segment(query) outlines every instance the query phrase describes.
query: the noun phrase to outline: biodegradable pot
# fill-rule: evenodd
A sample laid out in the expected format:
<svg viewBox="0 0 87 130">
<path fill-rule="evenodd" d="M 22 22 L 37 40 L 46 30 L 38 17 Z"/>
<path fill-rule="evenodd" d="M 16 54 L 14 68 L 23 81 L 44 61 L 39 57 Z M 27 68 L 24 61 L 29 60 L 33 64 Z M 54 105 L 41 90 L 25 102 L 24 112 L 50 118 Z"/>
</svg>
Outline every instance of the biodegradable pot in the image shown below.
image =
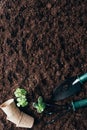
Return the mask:
<svg viewBox="0 0 87 130">
<path fill-rule="evenodd" d="M 33 126 L 34 122 L 34 118 L 20 111 L 16 105 L 14 101 L 14 99 L 10 99 L 8 100 L 2 104 L 0 106 L 1 109 L 5 112 L 7 116 L 7 120 L 8 120 L 14 123 L 15 125 L 16 123 L 16 127 L 32 128 L 31 127 Z"/>
</svg>

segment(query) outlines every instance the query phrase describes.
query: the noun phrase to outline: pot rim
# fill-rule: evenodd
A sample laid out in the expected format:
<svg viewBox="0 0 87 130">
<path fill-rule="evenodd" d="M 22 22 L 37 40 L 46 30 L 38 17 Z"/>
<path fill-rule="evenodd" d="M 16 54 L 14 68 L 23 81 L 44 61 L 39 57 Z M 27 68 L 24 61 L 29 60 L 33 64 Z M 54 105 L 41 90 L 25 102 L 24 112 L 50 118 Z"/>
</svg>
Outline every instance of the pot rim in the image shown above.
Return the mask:
<svg viewBox="0 0 87 130">
<path fill-rule="evenodd" d="M 13 102 L 14 102 L 14 101 L 13 97 L 12 99 L 10 99 L 6 101 L 2 104 L 1 103 L 0 108 L 3 108 L 9 105 Z"/>
</svg>

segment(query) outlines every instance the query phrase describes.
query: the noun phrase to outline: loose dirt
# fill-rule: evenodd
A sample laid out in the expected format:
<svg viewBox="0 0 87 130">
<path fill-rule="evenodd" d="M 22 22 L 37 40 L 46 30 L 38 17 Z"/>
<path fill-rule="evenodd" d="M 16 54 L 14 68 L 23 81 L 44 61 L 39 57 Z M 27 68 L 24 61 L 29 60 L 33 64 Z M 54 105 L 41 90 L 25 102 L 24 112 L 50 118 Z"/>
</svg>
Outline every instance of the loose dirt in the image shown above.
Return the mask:
<svg viewBox="0 0 87 130">
<path fill-rule="evenodd" d="M 14 96 L 14 92 L 17 87 L 25 88 L 28 92 L 28 98 L 29 104 L 27 108 L 21 109 L 25 112 L 35 117 L 35 123 L 32 130 L 87 130 L 87 108 L 80 109 L 73 113 L 69 113 L 54 123 L 47 126 L 43 126 L 44 122 L 52 118 L 47 116 L 43 117 L 43 114 L 38 114 L 34 108 L 32 107 L 32 103 L 37 100 L 40 95 L 46 100 L 50 99 L 53 89 L 63 81 L 71 76 L 82 74 L 87 72 L 87 1 L 85 0 L 42 0 L 0 0 L 0 37 L 1 35 L 0 42 L 0 104 L 7 100 L 11 98 L 15 98 Z M 0 130 L 24 130 L 24 128 L 16 128 L 14 124 L 6 120 L 6 115 L 0 109 Z M 87 97 L 87 82 L 83 87 L 83 91 L 79 94 L 75 96 L 71 97 L 64 101 L 60 102 L 61 103 L 69 102 L 72 100 L 76 100 Z"/>
</svg>

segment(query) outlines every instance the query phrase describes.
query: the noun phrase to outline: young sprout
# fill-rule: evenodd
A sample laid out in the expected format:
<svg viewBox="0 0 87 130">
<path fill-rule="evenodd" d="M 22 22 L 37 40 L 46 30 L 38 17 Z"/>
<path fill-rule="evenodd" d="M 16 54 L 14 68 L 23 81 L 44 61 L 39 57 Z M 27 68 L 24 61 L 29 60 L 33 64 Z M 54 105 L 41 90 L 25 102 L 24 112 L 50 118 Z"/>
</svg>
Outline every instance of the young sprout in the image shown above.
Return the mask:
<svg viewBox="0 0 87 130">
<path fill-rule="evenodd" d="M 17 88 L 15 92 L 14 93 L 14 94 L 17 99 L 17 103 L 18 101 L 17 106 L 19 107 L 21 106 L 24 107 L 28 105 L 27 97 L 26 99 L 27 91 L 26 90 L 21 88 Z"/>
<path fill-rule="evenodd" d="M 28 105 L 27 99 L 22 97 L 18 97 L 20 98 L 17 98 L 17 103 L 18 101 L 17 106 L 20 107 L 20 106 L 24 107 Z"/>
<path fill-rule="evenodd" d="M 38 99 L 38 101 L 33 103 L 33 107 L 36 108 L 38 113 L 42 113 L 44 110 L 46 106 L 47 105 L 43 102 L 43 98 L 40 96 Z"/>
<path fill-rule="evenodd" d="M 14 93 L 15 96 L 17 97 L 26 96 L 27 92 L 26 90 L 21 88 L 17 88 L 15 92 Z"/>
</svg>

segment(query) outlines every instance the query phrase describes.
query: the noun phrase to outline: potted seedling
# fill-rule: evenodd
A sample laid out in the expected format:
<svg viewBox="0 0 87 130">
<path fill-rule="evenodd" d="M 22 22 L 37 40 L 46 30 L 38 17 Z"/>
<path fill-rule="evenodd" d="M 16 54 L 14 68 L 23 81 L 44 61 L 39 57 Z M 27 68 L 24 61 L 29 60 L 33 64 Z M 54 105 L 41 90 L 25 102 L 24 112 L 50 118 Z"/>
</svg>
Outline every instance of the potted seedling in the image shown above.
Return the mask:
<svg viewBox="0 0 87 130">
<path fill-rule="evenodd" d="M 8 120 L 14 123 L 15 125 L 16 123 L 16 127 L 18 127 L 31 128 L 33 126 L 34 122 L 34 118 L 26 114 L 17 108 L 20 107 L 24 107 L 28 105 L 27 96 L 27 91 L 25 89 L 21 88 L 17 88 L 14 93 L 14 94 L 17 99 L 17 107 L 14 100 L 15 99 L 10 99 L 5 102 L 1 105 L 0 106 L 1 109 L 5 112 L 7 116 L 7 120 Z"/>
<path fill-rule="evenodd" d="M 14 123 L 15 125 L 16 123 L 16 127 L 31 128 L 33 126 L 34 122 L 34 118 L 27 114 L 26 114 L 23 112 L 19 110 L 14 101 L 14 99 L 10 99 L 8 100 L 2 104 L 0 106 L 1 109 L 5 112 L 7 116 L 7 120 L 8 120 Z"/>
<path fill-rule="evenodd" d="M 17 106 L 20 107 L 24 107 L 28 105 L 27 96 L 26 98 L 27 94 L 27 91 L 25 89 L 21 88 L 17 88 L 15 92 L 14 93 L 14 94 L 17 99 L 16 98 L 17 102 Z"/>
</svg>

